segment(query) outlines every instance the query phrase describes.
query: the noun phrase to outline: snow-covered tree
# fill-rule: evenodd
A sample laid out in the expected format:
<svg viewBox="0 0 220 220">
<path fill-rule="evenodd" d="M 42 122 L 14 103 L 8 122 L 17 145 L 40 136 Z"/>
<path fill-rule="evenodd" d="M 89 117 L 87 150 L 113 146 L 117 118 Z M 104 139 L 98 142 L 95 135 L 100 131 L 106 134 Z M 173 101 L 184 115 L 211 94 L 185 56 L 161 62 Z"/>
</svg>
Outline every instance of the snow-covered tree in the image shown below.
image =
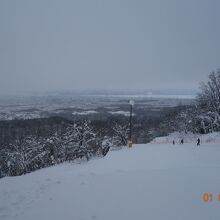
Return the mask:
<svg viewBox="0 0 220 220">
<path fill-rule="evenodd" d="M 209 75 L 209 81 L 206 83 L 202 83 L 200 89 L 201 87 L 201 91 L 198 95 L 197 100 L 197 116 L 195 119 L 197 123 L 198 129 L 200 132 L 205 133 L 216 131 L 220 131 L 220 69 L 219 69 L 215 72 L 211 72 Z"/>
<path fill-rule="evenodd" d="M 198 106 L 199 104 L 200 108 L 205 109 L 212 112 L 218 113 L 219 116 L 220 114 L 220 69 L 219 69 L 215 72 L 211 72 L 209 76 L 209 81 L 206 83 L 202 83 L 200 89 L 201 87 L 201 91 L 198 95 L 198 99 L 197 97 L 198 102 Z"/>
<path fill-rule="evenodd" d="M 128 125 L 121 124 L 115 123 L 114 127 L 113 128 L 113 139 L 112 141 L 114 146 L 126 146 L 127 144 L 128 139 L 129 129 Z"/>
<path fill-rule="evenodd" d="M 44 137 L 40 137 L 36 135 L 30 135 L 19 139 L 10 144 L 8 147 L 0 149 L 0 177 L 6 176 L 8 175 L 12 176 L 24 174 L 41 168 L 46 167 L 66 161 L 74 160 L 80 158 L 84 158 L 88 160 L 94 156 L 105 156 L 109 150 L 111 145 L 110 139 L 101 136 L 97 136 L 93 130 L 91 123 L 86 121 L 82 121 L 77 123 L 70 123 L 66 129 L 61 131 L 54 129 L 50 132 L 48 132 L 48 135 Z"/>
<path fill-rule="evenodd" d="M 67 131 L 64 135 L 63 141 L 65 146 L 66 146 L 66 156 L 67 160 L 72 160 L 78 158 L 86 158 L 87 160 L 91 157 L 93 153 L 93 149 L 96 135 L 93 130 L 89 122 L 87 121 L 83 121 L 72 125 L 68 127 Z"/>
</svg>

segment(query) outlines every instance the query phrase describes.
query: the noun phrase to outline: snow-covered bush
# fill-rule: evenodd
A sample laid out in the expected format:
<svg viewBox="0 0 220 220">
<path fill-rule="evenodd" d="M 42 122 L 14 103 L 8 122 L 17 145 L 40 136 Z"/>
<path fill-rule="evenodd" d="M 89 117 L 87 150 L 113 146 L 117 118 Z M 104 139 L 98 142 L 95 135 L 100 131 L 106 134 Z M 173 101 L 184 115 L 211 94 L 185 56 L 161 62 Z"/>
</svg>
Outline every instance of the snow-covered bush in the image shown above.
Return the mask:
<svg viewBox="0 0 220 220">
<path fill-rule="evenodd" d="M 73 124 L 69 124 L 65 131 L 59 132 L 60 131 L 51 132 L 47 137 L 29 136 L 17 140 L 7 148 L 1 149 L 0 154 L 0 177 L 20 175 L 29 172 L 45 167 L 60 163 L 66 161 L 74 160 L 79 158 L 83 158 L 88 160 L 92 157 L 100 154 L 103 155 L 103 149 L 107 149 L 111 145 L 110 141 L 107 142 L 106 138 L 97 138 L 97 134 L 93 130 L 89 122 L 84 121 Z"/>
</svg>

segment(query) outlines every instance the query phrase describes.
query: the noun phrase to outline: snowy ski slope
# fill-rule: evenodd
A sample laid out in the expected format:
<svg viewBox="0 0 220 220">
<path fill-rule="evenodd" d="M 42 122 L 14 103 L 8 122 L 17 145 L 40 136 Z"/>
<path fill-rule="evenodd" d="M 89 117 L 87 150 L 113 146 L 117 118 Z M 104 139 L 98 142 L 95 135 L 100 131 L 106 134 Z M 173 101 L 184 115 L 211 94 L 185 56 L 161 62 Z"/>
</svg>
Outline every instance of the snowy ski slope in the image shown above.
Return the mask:
<svg viewBox="0 0 220 220">
<path fill-rule="evenodd" d="M 126 148 L 119 151 L 111 151 L 105 158 L 95 159 L 88 162 L 88 163 L 76 164 L 67 163 L 44 169 L 23 176 L 15 177 L 7 177 L 0 180 L 0 220 L 7 220 L 116 220 L 161 220 L 187 220 L 191 219 L 195 220 L 220 219 L 220 202 L 217 197 L 220 192 L 220 144 L 218 143 L 219 133 L 203 136 L 201 147 L 197 147 L 194 141 L 181 145 L 177 144 L 173 146 L 168 140 L 172 140 L 174 136 L 160 138 L 149 144 L 135 145 L 130 149 Z M 203 197 L 204 193 L 212 193 L 212 202 L 204 202 Z M 179 138 L 176 134 L 174 138 Z"/>
</svg>

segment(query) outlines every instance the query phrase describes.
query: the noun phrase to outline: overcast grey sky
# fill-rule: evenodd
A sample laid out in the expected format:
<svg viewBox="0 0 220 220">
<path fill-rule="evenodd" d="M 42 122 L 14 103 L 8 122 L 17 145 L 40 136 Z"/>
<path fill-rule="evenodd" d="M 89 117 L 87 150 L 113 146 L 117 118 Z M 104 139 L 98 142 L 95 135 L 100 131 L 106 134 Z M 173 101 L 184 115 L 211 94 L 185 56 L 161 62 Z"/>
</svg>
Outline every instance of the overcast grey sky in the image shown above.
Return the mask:
<svg viewBox="0 0 220 220">
<path fill-rule="evenodd" d="M 220 37 L 220 0 L 107 0 L 77 0 L 0 0 L 0 93 L 22 91 L 35 91 L 81 89 L 94 88 L 98 89 L 141 88 L 145 89 L 152 88 L 197 88 L 200 81 L 206 80 L 209 72 L 219 67 Z"/>
</svg>

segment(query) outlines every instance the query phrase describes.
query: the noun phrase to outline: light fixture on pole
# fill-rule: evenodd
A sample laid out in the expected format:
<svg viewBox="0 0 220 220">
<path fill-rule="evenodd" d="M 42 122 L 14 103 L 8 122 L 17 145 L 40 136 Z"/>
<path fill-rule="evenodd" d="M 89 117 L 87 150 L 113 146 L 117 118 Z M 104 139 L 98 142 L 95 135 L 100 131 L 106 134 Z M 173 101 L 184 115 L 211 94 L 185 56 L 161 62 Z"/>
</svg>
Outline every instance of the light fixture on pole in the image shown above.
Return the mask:
<svg viewBox="0 0 220 220">
<path fill-rule="evenodd" d="M 130 118 L 129 129 L 130 127 L 129 134 L 128 147 L 131 148 L 132 146 L 132 112 L 134 104 L 134 101 L 132 100 L 129 101 L 130 107 Z"/>
</svg>

